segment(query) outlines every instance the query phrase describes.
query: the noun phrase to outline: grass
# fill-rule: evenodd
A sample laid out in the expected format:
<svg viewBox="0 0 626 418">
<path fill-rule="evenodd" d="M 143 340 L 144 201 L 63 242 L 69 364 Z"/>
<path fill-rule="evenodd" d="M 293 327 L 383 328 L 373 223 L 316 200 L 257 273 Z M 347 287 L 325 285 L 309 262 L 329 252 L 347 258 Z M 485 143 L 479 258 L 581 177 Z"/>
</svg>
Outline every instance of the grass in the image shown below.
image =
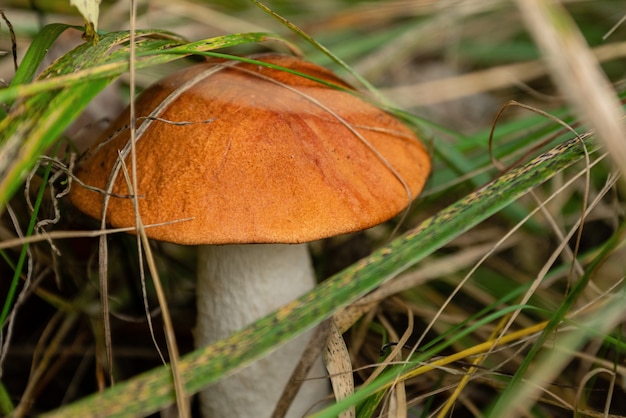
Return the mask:
<svg viewBox="0 0 626 418">
<path fill-rule="evenodd" d="M 468 2 L 453 8 L 426 2 L 361 3 L 335 0 L 316 5 L 266 4 L 340 58 L 327 56 L 318 46 L 249 3 L 212 5 L 155 2 L 152 8 L 139 11 L 138 21 L 157 29 L 139 32 L 135 79 L 139 89 L 181 63 L 181 57 L 213 50 L 242 53 L 269 46 L 283 50 L 294 47 L 366 88 L 341 62 L 377 87 L 391 109 L 419 131 L 432 153 L 434 168 L 426 190 L 399 225 L 400 219 L 353 237 L 340 237 L 311 246 L 323 281 L 317 289 L 289 306 L 288 316 L 276 327 L 271 315 L 226 340 L 199 351 L 191 352 L 193 252 L 155 242 L 150 245 L 167 298 L 181 355 L 175 374 L 190 394 L 331 316 L 346 341 L 357 385 L 356 391 L 315 416 L 331 417 L 356 404 L 356 416 L 626 416 L 623 394 L 623 187 L 620 180 L 623 158 L 607 159 L 624 151 L 619 98 L 608 83 L 620 83 L 624 28 L 619 27 L 605 42 L 601 38 L 619 19 L 610 1 L 565 3 L 566 10 L 545 2 Z M 0 61 L 1 77 L 12 82 L 0 91 L 3 115 L 0 125 L 0 204 L 2 208 L 0 292 L 3 330 L 0 348 L 0 406 L 3 415 L 21 416 L 48 411 L 64 416 L 87 416 L 85 411 L 111 411 L 121 405 L 120 414 L 148 415 L 175 401 L 171 369 L 161 366 L 153 341 L 165 348 L 160 316 L 153 316 L 154 337 L 150 336 L 138 280 L 123 280 L 139 277 L 135 239 L 121 234 L 108 234 L 109 262 L 110 340 L 104 338 L 95 261 L 97 226 L 80 216 L 60 194 L 65 186 L 72 153 L 82 146 L 67 130 L 88 105 L 104 108 L 125 100 L 128 66 L 128 32 L 114 32 L 127 10 L 102 9 L 100 44 L 75 48 L 47 70 L 48 78 L 37 80 L 38 69 L 52 46 L 64 43 L 80 20 L 68 14 L 54 15 L 56 24 L 33 34 L 30 23 L 11 16 L 33 16 L 26 10 L 6 9 L 22 50 L 31 45 L 14 78 L 9 54 Z M 112 345 L 115 386 L 85 399 L 111 383 L 101 364 L 107 343 Z M 120 75 L 111 100 L 95 96 Z M 146 291 L 150 307 L 158 306 L 157 291 L 148 280 Z M 11 51 L 7 29 L 2 25 L 0 50 Z M 498 110 L 512 99 L 525 104 L 507 106 L 497 121 Z M 211 39 L 190 44 L 178 36 L 183 33 L 191 39 Z M 97 115 L 86 127 L 100 125 Z M 149 388 L 142 399 L 136 388 Z M 389 237 L 397 225 L 401 235 Z M 565 122 L 576 134 L 547 113 Z"/>
</svg>

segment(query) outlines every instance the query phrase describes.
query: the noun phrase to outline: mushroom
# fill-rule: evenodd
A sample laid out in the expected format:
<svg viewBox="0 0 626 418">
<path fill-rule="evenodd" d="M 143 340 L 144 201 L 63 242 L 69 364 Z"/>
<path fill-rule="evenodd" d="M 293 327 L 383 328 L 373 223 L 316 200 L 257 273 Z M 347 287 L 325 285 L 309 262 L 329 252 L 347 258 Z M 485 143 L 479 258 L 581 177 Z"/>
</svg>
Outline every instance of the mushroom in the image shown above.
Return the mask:
<svg viewBox="0 0 626 418">
<path fill-rule="evenodd" d="M 430 170 L 429 156 L 413 132 L 398 120 L 345 90 L 351 87 L 328 70 L 295 57 L 270 54 L 255 59 L 302 73 L 335 85 L 340 89 L 288 72 L 254 63 L 214 59 L 176 72 L 146 89 L 135 102 L 138 125 L 136 148 L 138 205 L 143 224 L 156 224 L 183 219 L 188 220 L 146 229 L 150 238 L 198 247 L 196 346 L 203 346 L 223 338 L 314 288 L 315 280 L 305 242 L 373 227 L 400 213 L 421 190 Z M 200 396 L 204 417 L 268 417 L 307 343 L 306 335 L 290 342 L 259 361 L 207 388 Z M 119 169 L 119 151 L 128 166 L 129 114 L 126 110 L 102 135 L 75 173 L 82 182 L 97 189 L 105 189 L 111 172 Z M 114 180 L 106 212 L 107 221 L 116 228 L 136 225 L 132 200 L 118 196 L 130 194 L 125 179 L 120 174 Z M 329 393 L 327 383 L 320 379 L 305 383 L 288 416 L 302 416 L 309 407 Z M 105 197 L 92 189 L 76 186 L 71 191 L 72 202 L 84 213 L 100 219 Z"/>
</svg>

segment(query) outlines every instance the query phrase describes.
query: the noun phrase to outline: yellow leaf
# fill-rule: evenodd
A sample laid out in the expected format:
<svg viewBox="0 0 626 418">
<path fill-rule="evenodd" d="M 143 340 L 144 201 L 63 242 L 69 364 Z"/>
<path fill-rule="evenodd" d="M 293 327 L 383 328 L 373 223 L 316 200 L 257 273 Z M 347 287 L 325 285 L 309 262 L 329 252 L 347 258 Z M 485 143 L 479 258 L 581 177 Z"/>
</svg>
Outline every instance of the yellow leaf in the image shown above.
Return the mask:
<svg viewBox="0 0 626 418">
<path fill-rule="evenodd" d="M 102 0 L 70 0 L 70 4 L 78 9 L 78 10 L 84 18 L 85 22 L 85 34 L 83 35 L 83 39 L 88 40 L 93 40 L 96 44 L 98 40 L 97 32 L 98 26 L 99 6 Z"/>
</svg>

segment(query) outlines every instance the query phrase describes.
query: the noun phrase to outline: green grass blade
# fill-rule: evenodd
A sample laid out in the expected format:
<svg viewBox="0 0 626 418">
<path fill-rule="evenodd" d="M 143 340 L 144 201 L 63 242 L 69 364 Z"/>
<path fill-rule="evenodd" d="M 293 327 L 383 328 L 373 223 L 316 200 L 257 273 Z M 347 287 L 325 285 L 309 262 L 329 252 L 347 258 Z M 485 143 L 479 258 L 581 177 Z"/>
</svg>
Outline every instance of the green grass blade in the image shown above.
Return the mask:
<svg viewBox="0 0 626 418">
<path fill-rule="evenodd" d="M 112 80 L 108 79 L 98 79 L 86 82 L 71 89 L 66 89 L 57 94 L 52 94 L 48 97 L 39 97 L 34 101 L 30 101 L 20 106 L 15 113 L 9 115 L 0 125 L 0 130 L 11 135 L 4 143 L 1 151 L 2 159 L 0 166 L 0 210 L 4 209 L 4 202 L 7 202 L 19 187 L 39 156 L 56 141 L 56 139 L 94 97 L 98 93 Z M 26 106 L 27 110 L 20 107 Z"/>
<path fill-rule="evenodd" d="M 581 142 L 576 139 L 565 142 L 524 165 L 509 172 L 430 218 L 413 230 L 321 284 L 316 289 L 228 338 L 184 356 L 180 363 L 180 371 L 188 393 L 195 393 L 225 375 L 252 362 L 283 343 L 316 325 L 350 303 L 416 263 L 456 237 L 505 207 L 530 190 L 580 159 L 585 154 Z M 169 368 L 162 367 L 143 374 L 126 382 L 45 415 L 49 417 L 132 416 L 146 415 L 172 403 L 175 399 Z M 592 146 L 587 136 L 587 147 Z"/>
<path fill-rule="evenodd" d="M 33 40 L 22 60 L 16 73 L 10 84 L 12 86 L 20 85 L 30 82 L 33 78 L 37 69 L 42 62 L 50 47 L 60 35 L 66 30 L 73 27 L 65 24 L 53 23 L 45 26 L 37 35 Z"/>
<path fill-rule="evenodd" d="M 59 136 L 80 113 L 93 97 L 116 77 L 128 70 L 129 50 L 128 46 L 129 32 L 112 32 L 102 36 L 96 47 L 90 43 L 81 45 L 59 59 L 41 74 L 38 81 L 27 84 L 16 84 L 0 91 L 0 102 L 9 103 L 13 100 L 20 99 L 0 123 L 0 212 L 18 188 L 40 155 L 56 141 Z M 166 31 L 137 31 L 137 36 L 142 39 L 137 45 L 137 68 L 166 63 L 198 52 L 246 43 L 262 41 L 273 35 L 262 33 L 228 35 L 186 44 L 183 39 Z M 22 79 L 26 81 L 29 70 L 25 70 Z"/>
<path fill-rule="evenodd" d="M 0 102 L 5 103 L 15 99 L 74 85 L 88 79 L 97 78 L 114 77 L 128 71 L 129 51 L 126 47 L 111 54 L 108 60 L 98 60 L 94 65 L 86 66 L 81 65 L 85 60 L 98 55 L 84 51 L 93 46 L 84 44 L 67 54 L 71 56 L 49 68 L 37 81 L 24 85 L 13 86 L 5 89 L 0 89 Z M 136 57 L 137 59 L 136 68 L 139 69 L 166 63 L 196 53 L 248 43 L 262 42 L 270 38 L 277 39 L 276 35 L 265 33 L 246 33 L 222 36 L 189 43 L 185 43 L 180 39 L 176 38 L 154 39 L 149 42 L 145 41 L 137 45 Z M 103 41 L 107 40 L 111 36 L 123 43 L 128 40 L 128 32 L 116 32 L 101 37 L 98 46 L 101 54 L 109 54 L 108 48 L 100 48 Z M 157 36 L 166 36 L 169 32 L 159 31 L 138 31 L 138 37 Z M 44 78 L 46 74 L 54 74 L 56 70 L 62 68 L 74 68 L 74 71 L 58 73 L 54 78 Z"/>
<path fill-rule="evenodd" d="M 0 382 L 0 414 L 7 416 L 14 411 L 14 406 L 10 396 L 2 382 Z"/>
<path fill-rule="evenodd" d="M 514 405 L 519 405 L 520 399 L 525 399 L 519 396 L 522 389 L 528 389 L 528 382 L 523 381 L 531 365 L 536 364 L 535 359 L 546 343 L 547 339 L 553 337 L 556 330 L 564 321 L 567 314 L 586 288 L 589 281 L 596 270 L 617 247 L 622 244 L 626 235 L 626 223 L 622 222 L 619 227 L 603 247 L 601 252 L 594 258 L 582 276 L 574 285 L 552 317 L 541 334 L 533 344 L 529 352 L 525 355 L 524 360 L 519 366 L 510 383 L 503 392 L 487 416 L 492 417 L 500 417 Z M 573 350 L 577 349 L 587 340 L 582 338 L 576 341 L 577 347 L 572 344 L 569 348 Z M 585 330 L 585 335 L 594 335 L 590 330 Z"/>
<path fill-rule="evenodd" d="M 24 244 L 22 247 L 10 286 L 7 293 L 2 310 L 0 313 L 0 328 L 3 328 L 8 317 L 15 295 L 20 276 L 28 253 L 29 244 Z M 35 203 L 33 206 L 33 212 L 30 217 L 29 223 L 27 227 L 26 234 L 28 236 L 32 235 L 37 221 L 37 217 L 43 200 L 46 187 L 52 168 L 50 164 L 45 167 L 42 179 L 42 183 L 39 189 Z"/>
</svg>

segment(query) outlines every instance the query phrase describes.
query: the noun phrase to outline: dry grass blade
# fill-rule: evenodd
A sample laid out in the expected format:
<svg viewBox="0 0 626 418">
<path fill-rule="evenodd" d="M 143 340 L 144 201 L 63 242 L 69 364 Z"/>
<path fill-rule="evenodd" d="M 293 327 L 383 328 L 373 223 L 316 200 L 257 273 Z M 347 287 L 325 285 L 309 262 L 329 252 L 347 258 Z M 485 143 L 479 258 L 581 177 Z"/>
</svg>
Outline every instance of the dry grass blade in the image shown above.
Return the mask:
<svg viewBox="0 0 626 418">
<path fill-rule="evenodd" d="M 14 70 L 17 71 L 18 66 L 17 61 L 17 45 L 16 38 L 13 26 L 3 10 L 0 10 L 0 15 L 8 27 L 11 39 L 12 49 L 12 53 Z"/>
<path fill-rule="evenodd" d="M 176 404 L 180 418 L 187 418 L 191 417 L 189 398 L 185 391 L 180 374 L 179 359 L 180 355 L 173 325 L 167 301 L 149 244 L 148 239 L 139 211 L 138 195 L 134 192 L 133 199 L 135 214 L 135 223 L 138 229 L 137 246 L 139 260 L 145 252 L 148 265 L 156 292 L 160 309 L 162 313 L 164 322 L 164 328 L 176 396 Z M 137 2 L 130 0 L 130 51 L 129 69 L 130 75 L 130 98 L 135 98 L 135 64 L 136 56 L 135 29 L 137 10 Z M 130 132 L 131 154 L 131 174 L 132 190 L 137 190 L 137 183 L 136 136 L 135 102 L 131 100 L 130 107 Z M 145 311 L 151 334 L 155 346 L 160 353 L 150 318 L 143 263 L 139 262 L 140 274 Z"/>
<path fill-rule="evenodd" d="M 525 379 L 525 383 L 515 391 L 515 396 L 505 403 L 507 410 L 516 410 L 519 414 L 526 410 L 530 400 L 536 398 L 538 392 L 542 390 L 542 382 L 552 381 L 562 369 L 569 357 L 561 355 L 556 357 L 552 354 L 545 354 L 542 358 L 537 360 L 538 367 Z M 600 201 L 604 194 L 611 190 L 617 180 L 614 176 L 607 183 L 606 187 L 589 205 L 585 212 L 573 226 L 547 261 L 522 300 L 522 304 L 526 304 L 548 273 L 549 269 L 578 230 L 583 220 Z M 575 347 L 578 333 L 585 332 L 586 327 L 582 326 L 579 330 L 563 338 L 568 343 L 563 343 L 562 347 Z M 503 327 L 504 333 L 511 327 L 515 318 L 519 312 L 514 312 Z M 616 300 L 607 299 L 604 308 L 612 314 L 612 305 Z M 609 330 L 614 324 L 609 323 L 608 316 L 602 326 Z M 591 322 L 598 321 L 598 316 L 587 319 Z M 598 329 L 596 325 L 587 329 Z M 546 350 L 553 352 L 555 350 Z"/>
<path fill-rule="evenodd" d="M 191 416 L 188 396 L 186 395 L 179 371 L 179 352 L 172 321 L 168 305 L 155 262 L 149 243 L 145 228 L 138 213 L 137 198 L 137 193 L 132 193 L 135 200 L 136 219 L 137 231 L 137 248 L 140 261 L 145 253 L 146 261 L 152 278 L 160 309 L 162 313 L 164 325 L 164 329 L 174 384 L 176 396 L 177 411 L 180 418 L 188 418 Z M 147 300 L 146 289 L 145 272 L 140 262 L 140 276 L 141 284 L 144 300 L 144 305 L 146 317 L 154 345 L 164 363 L 166 362 L 157 343 L 153 328 Z M 128 183 L 129 182 L 128 173 L 123 165 L 124 174 Z M 101 238 L 101 246 L 106 246 L 102 237 Z M 136 172 L 132 183 L 136 185 Z M 129 190 L 135 189 L 129 183 Z M 110 314 L 105 311 L 104 315 L 108 316 Z M 100 279 L 106 281 L 106 276 Z M 134 143 L 131 134 L 131 142 Z M 133 163 L 133 168 L 137 167 Z"/>
<path fill-rule="evenodd" d="M 514 244 L 514 239 L 500 245 L 495 245 L 491 242 L 474 246 L 464 251 L 428 263 L 428 265 L 411 272 L 403 274 L 384 284 L 374 291 L 335 314 L 334 319 L 340 331 L 345 333 L 359 319 L 376 305 L 386 298 L 412 288 L 422 285 L 427 281 L 459 271 L 475 263 L 487 254 L 492 254 L 495 246 L 499 250 L 503 250 Z"/>
<path fill-rule="evenodd" d="M 425 106 L 457 99 L 483 92 L 519 85 L 534 80 L 547 74 L 549 70 L 542 60 L 529 61 L 503 65 L 456 76 L 412 84 L 395 86 L 388 88 L 381 89 L 381 93 L 394 98 L 394 102 L 402 107 Z M 626 42 L 619 42 L 596 47 L 591 51 L 598 62 L 605 62 L 626 57 Z"/>
<path fill-rule="evenodd" d="M 78 315 L 74 313 L 65 316 L 65 313 L 59 311 L 55 317 L 57 321 L 51 321 L 49 325 L 49 329 L 54 331 L 54 335 L 48 340 L 42 341 L 44 347 L 42 356 L 37 363 L 33 365 L 33 369 L 27 386 L 24 391 L 23 396 L 15 410 L 13 416 L 17 418 L 28 416 L 32 403 L 35 398 L 35 394 L 42 378 L 47 369 L 50 368 L 54 357 L 58 355 L 62 348 L 63 342 L 74 326 L 78 319 Z M 56 329 L 57 322 L 62 323 Z"/>
<path fill-rule="evenodd" d="M 337 400 L 341 400 L 354 393 L 354 381 L 352 373 L 352 367 L 349 353 L 342 335 L 339 330 L 334 320 L 329 321 L 330 330 L 326 348 L 323 354 L 324 358 L 324 362 L 330 375 L 333 391 Z M 341 418 L 352 418 L 356 416 L 354 405 L 347 410 L 343 412 L 338 416 Z"/>
<path fill-rule="evenodd" d="M 381 323 L 389 334 L 391 341 L 397 341 L 397 343 L 385 360 L 381 362 L 367 380 L 365 385 L 374 380 L 392 363 L 396 363 L 400 364 L 404 361 L 401 348 L 405 347 L 414 330 L 414 317 L 411 311 L 402 301 L 398 299 L 398 305 L 406 309 L 407 313 L 408 324 L 401 337 L 397 333 L 392 324 L 389 323 L 385 317 L 380 317 Z M 398 379 L 394 383 L 393 387 L 391 388 L 383 406 L 383 411 L 387 411 L 387 415 L 399 418 L 407 418 L 407 398 L 405 380 Z"/>
<path fill-rule="evenodd" d="M 1 228 L 0 229 L 0 236 L 5 236 L 0 244 L 0 250 L 17 247 L 27 244 L 59 239 L 69 239 L 94 237 L 98 237 L 105 235 L 115 234 L 125 232 L 136 232 L 136 227 L 125 227 L 123 228 L 109 228 L 102 230 L 86 230 L 64 231 L 54 231 L 43 234 L 37 234 L 26 237 L 15 238 L 14 236 Z M 165 223 L 150 225 L 144 225 L 144 228 L 148 228 L 152 227 L 161 226 L 171 223 L 170 221 Z M 190 220 L 188 218 L 175 221 L 173 222 L 182 222 Z"/>
<path fill-rule="evenodd" d="M 550 68 L 552 77 L 559 88 L 574 106 L 583 121 L 589 124 L 606 146 L 613 160 L 622 174 L 626 174 L 626 147 L 623 142 L 626 137 L 626 128 L 623 122 L 623 111 L 609 82 L 568 12 L 555 0 L 517 0 L 518 6 L 522 13 L 525 23 L 541 49 Z"/>
</svg>

